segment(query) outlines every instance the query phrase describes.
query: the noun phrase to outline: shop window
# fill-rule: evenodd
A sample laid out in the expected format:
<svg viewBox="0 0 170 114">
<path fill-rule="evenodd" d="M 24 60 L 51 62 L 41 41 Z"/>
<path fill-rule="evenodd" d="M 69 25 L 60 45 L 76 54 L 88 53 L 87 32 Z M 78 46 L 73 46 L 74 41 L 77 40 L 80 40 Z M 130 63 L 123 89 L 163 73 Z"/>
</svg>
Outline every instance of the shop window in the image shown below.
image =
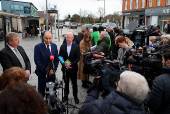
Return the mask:
<svg viewBox="0 0 170 114">
<path fill-rule="evenodd" d="M 160 6 L 160 1 L 162 0 L 157 0 L 157 6 Z"/>
<path fill-rule="evenodd" d="M 152 7 L 152 0 L 149 0 L 149 7 Z"/>
<path fill-rule="evenodd" d="M 125 10 L 127 10 L 127 0 L 125 3 Z"/>
<path fill-rule="evenodd" d="M 136 9 L 138 9 L 138 0 L 136 0 Z"/>
<path fill-rule="evenodd" d="M 145 6 L 145 0 L 142 0 L 142 8 L 146 7 Z"/>
<path fill-rule="evenodd" d="M 167 0 L 167 5 L 170 5 L 170 0 Z"/>
<path fill-rule="evenodd" d="M 130 0 L 130 10 L 132 10 L 132 0 Z"/>
</svg>

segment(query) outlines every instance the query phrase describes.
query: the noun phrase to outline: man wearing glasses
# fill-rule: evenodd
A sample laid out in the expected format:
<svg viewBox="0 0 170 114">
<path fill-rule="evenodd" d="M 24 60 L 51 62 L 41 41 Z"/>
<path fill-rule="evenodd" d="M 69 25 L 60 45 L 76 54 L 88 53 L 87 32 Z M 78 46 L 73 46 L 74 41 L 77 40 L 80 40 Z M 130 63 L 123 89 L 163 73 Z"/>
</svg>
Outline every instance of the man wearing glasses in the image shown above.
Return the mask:
<svg viewBox="0 0 170 114">
<path fill-rule="evenodd" d="M 99 96 L 99 92 L 100 88 L 99 78 L 95 78 L 92 85 L 87 92 L 88 92 L 88 95 L 85 100 L 84 103 L 79 112 L 79 114 L 102 114 L 100 113 L 109 114 L 125 114 L 123 113 L 132 114 L 145 114 L 144 106 L 143 106 L 142 102 L 146 97 L 148 93 L 149 89 L 148 84 L 145 78 L 141 75 L 137 73 L 130 71 L 124 71 L 124 72 L 120 74 L 120 79 L 117 83 L 117 89 L 116 91 L 112 91 L 105 99 L 101 99 L 97 100 Z"/>
</svg>

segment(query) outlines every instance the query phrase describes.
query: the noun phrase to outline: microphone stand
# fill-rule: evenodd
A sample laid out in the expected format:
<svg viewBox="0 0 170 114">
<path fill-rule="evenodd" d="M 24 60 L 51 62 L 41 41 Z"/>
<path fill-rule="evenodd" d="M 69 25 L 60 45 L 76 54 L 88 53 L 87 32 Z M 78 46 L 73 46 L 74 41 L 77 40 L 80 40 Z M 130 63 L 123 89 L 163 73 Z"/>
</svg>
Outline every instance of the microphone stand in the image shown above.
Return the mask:
<svg viewBox="0 0 170 114">
<path fill-rule="evenodd" d="M 69 77 L 67 77 L 69 73 L 69 69 L 67 69 L 66 65 L 63 64 L 63 68 L 62 66 L 63 70 L 63 78 L 62 78 L 64 81 L 69 80 Z M 79 108 L 73 105 L 68 103 L 68 98 L 65 105 L 67 105 L 67 114 L 68 114 L 68 108 L 73 108 L 72 112 L 71 113 L 76 109 L 80 109 Z M 63 84 L 62 86 L 62 103 L 63 101 Z M 75 105 L 76 105 L 76 104 L 75 103 Z M 68 107 L 69 106 L 71 107 Z"/>
</svg>

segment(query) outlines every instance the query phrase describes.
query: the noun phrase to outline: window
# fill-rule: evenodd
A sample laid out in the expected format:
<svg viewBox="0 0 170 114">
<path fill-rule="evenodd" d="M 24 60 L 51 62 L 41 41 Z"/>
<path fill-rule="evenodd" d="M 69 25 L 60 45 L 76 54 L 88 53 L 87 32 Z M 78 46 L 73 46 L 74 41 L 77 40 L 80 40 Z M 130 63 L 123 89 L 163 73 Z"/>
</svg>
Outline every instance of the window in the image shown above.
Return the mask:
<svg viewBox="0 0 170 114">
<path fill-rule="evenodd" d="M 152 7 L 152 0 L 149 0 L 149 7 Z"/>
<path fill-rule="evenodd" d="M 138 0 L 136 0 L 136 9 L 138 9 Z"/>
<path fill-rule="evenodd" d="M 127 0 L 125 3 L 125 10 L 127 10 Z"/>
<path fill-rule="evenodd" d="M 170 5 L 170 0 L 167 0 L 167 5 Z"/>
<path fill-rule="evenodd" d="M 130 10 L 132 10 L 132 0 L 130 0 Z"/>
<path fill-rule="evenodd" d="M 145 0 L 142 0 L 142 8 L 146 7 L 145 6 Z"/>
<path fill-rule="evenodd" d="M 160 6 L 160 1 L 162 0 L 157 0 L 157 6 Z"/>
</svg>

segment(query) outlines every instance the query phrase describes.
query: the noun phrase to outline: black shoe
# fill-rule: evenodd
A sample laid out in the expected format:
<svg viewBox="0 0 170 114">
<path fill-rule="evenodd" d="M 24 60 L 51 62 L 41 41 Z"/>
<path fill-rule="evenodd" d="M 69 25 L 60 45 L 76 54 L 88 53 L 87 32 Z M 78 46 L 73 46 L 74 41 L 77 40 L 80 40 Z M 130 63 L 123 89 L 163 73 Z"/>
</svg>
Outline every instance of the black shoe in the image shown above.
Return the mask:
<svg viewBox="0 0 170 114">
<path fill-rule="evenodd" d="M 68 97 L 66 96 L 64 96 L 62 101 L 64 102 L 68 100 Z"/>
<path fill-rule="evenodd" d="M 74 99 L 74 100 L 76 104 L 79 104 L 79 100 L 76 96 Z"/>
<path fill-rule="evenodd" d="M 85 82 L 84 84 L 83 82 L 82 87 L 88 89 L 89 87 Z"/>
<path fill-rule="evenodd" d="M 91 85 L 92 83 L 92 82 L 87 80 L 86 83 Z"/>
</svg>

